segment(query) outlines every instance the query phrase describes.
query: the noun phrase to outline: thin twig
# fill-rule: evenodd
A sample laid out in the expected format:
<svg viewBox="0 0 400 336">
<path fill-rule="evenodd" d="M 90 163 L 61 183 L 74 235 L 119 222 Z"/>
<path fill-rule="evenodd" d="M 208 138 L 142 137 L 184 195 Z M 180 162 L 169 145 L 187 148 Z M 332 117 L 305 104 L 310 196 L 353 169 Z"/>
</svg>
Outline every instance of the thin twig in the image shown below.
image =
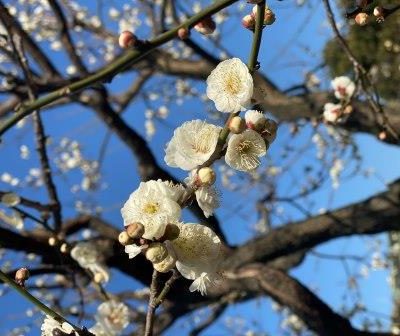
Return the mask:
<svg viewBox="0 0 400 336">
<path fill-rule="evenodd" d="M 334 33 L 346 55 L 349 60 L 353 65 L 354 70 L 356 74 L 360 79 L 361 86 L 366 96 L 368 102 L 374 113 L 381 116 L 382 120 L 382 128 L 390 133 L 393 138 L 398 141 L 399 140 L 399 136 L 397 132 L 393 127 L 390 122 L 379 101 L 379 96 L 376 89 L 374 85 L 369 77 L 368 73 L 361 63 L 357 59 L 355 55 L 351 50 L 346 41 L 341 34 L 337 26 L 331 6 L 329 0 L 323 0 L 324 5 L 326 10 L 328 19 Z M 372 87 L 373 95 L 369 92 Z"/>
<path fill-rule="evenodd" d="M 175 281 L 180 278 L 179 272 L 173 268 L 171 277 L 166 281 L 163 288 L 157 296 L 158 284 L 158 277 L 159 273 L 155 270 L 153 271 L 152 280 L 150 287 L 150 296 L 146 318 L 145 336 L 152 336 L 153 334 L 154 321 L 155 317 L 155 313 L 156 309 L 160 306 L 165 299 Z"/>
<path fill-rule="evenodd" d="M 37 99 L 33 102 L 22 104 L 22 107 L 13 115 L 3 122 L 0 126 L 0 136 L 3 134 L 20 120 L 42 107 L 71 94 L 78 92 L 99 82 L 110 82 L 114 76 L 125 69 L 131 66 L 153 50 L 177 37 L 178 30 L 183 27 L 191 28 L 205 17 L 212 15 L 238 1 L 239 0 L 219 0 L 190 18 L 178 26 L 168 31 L 149 41 L 146 41 L 141 48 L 127 50 L 123 55 L 93 74 Z"/>
<path fill-rule="evenodd" d="M 155 308 L 156 310 L 155 303 L 155 299 L 157 294 L 158 280 L 158 271 L 154 269 L 153 271 L 151 284 L 150 287 L 150 297 L 148 305 L 147 313 L 146 318 L 146 323 L 144 336 L 152 336 L 153 334 L 154 318 Z"/>
<path fill-rule="evenodd" d="M 79 330 L 80 329 L 62 316 L 54 311 L 39 300 L 32 295 L 24 288 L 19 285 L 12 279 L 6 274 L 0 270 L 0 280 L 7 284 L 32 303 L 47 315 L 51 317 L 61 323 L 66 322 L 71 325 L 74 329 Z"/>
<path fill-rule="evenodd" d="M 56 232 L 60 229 L 62 223 L 61 206 L 53 179 L 46 147 L 46 138 L 43 123 L 41 119 L 39 110 L 35 110 L 33 113 L 33 117 L 35 133 L 36 149 L 38 153 L 40 162 L 43 180 L 49 196 L 51 207 L 51 211 L 53 215 Z M 20 36 L 18 31 L 12 24 L 5 20 L 2 21 L 8 32 L 10 43 L 17 57 L 18 62 L 25 77 L 28 87 L 28 95 L 30 100 L 35 101 L 37 94 L 37 89 L 26 57 L 23 48 L 22 41 L 22 37 Z"/>
</svg>

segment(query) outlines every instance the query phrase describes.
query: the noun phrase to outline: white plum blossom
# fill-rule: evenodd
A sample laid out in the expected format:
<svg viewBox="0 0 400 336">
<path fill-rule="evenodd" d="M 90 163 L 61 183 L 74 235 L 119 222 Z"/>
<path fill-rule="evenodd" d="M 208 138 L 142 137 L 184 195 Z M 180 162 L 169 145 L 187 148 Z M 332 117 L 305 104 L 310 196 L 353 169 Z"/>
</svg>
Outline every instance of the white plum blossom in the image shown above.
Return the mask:
<svg viewBox="0 0 400 336">
<path fill-rule="evenodd" d="M 94 243 L 88 242 L 80 242 L 72 249 L 70 254 L 73 259 L 77 261 L 79 265 L 83 268 L 88 269 L 97 277 L 102 280 L 99 282 L 105 283 L 109 281 L 110 275 L 108 270 L 103 262 L 104 257 L 99 251 L 98 247 Z"/>
<path fill-rule="evenodd" d="M 340 104 L 326 103 L 324 106 L 323 116 L 324 120 L 331 123 L 335 123 L 338 121 L 342 114 L 342 107 Z"/>
<path fill-rule="evenodd" d="M 260 134 L 253 130 L 249 129 L 240 134 L 235 134 L 229 139 L 227 151 L 225 156 L 225 160 L 228 165 L 232 168 L 241 171 L 251 171 L 257 168 L 260 164 L 260 158 L 266 155 L 267 148 L 264 140 Z"/>
<path fill-rule="evenodd" d="M 213 215 L 215 209 L 217 209 L 220 205 L 220 196 L 216 188 L 209 184 L 202 184 L 199 179 L 198 171 L 194 170 L 189 173 L 189 176 L 183 181 L 194 190 L 197 202 L 200 208 L 202 209 L 205 216 L 207 218 Z"/>
<path fill-rule="evenodd" d="M 164 182 L 159 180 L 155 181 L 141 182 L 138 189 L 132 193 L 124 205 L 121 211 L 125 227 L 135 222 L 141 222 L 144 226 L 144 231 L 143 238 L 151 240 L 160 238 L 164 233 L 166 225 L 180 220 L 181 210 L 181 206 L 177 203 L 184 190 L 183 186 L 175 185 L 170 182 Z"/>
<path fill-rule="evenodd" d="M 221 112 L 231 113 L 245 110 L 250 103 L 250 101 L 253 95 L 253 79 L 247 66 L 238 58 L 232 58 L 219 63 L 217 67 L 213 70 L 207 79 L 207 94 L 208 98 L 214 101 L 216 109 Z"/>
<path fill-rule="evenodd" d="M 186 122 L 176 129 L 171 140 L 167 145 L 166 149 L 165 162 L 171 167 L 177 167 L 186 170 L 191 170 L 201 165 L 209 159 L 214 152 L 217 144 L 221 127 L 210 124 L 200 120 L 195 120 Z"/>
<path fill-rule="evenodd" d="M 68 335 L 75 336 L 79 336 L 78 335 L 75 331 L 75 330 L 71 325 L 66 322 L 61 323 L 57 321 L 47 314 L 41 326 L 41 335 L 44 336 L 53 336 L 56 334 L 52 332 L 57 329 L 64 333 Z"/>
<path fill-rule="evenodd" d="M 196 199 L 198 204 L 203 211 L 204 214 L 206 218 L 207 218 L 213 215 L 215 209 L 217 209 L 220 205 L 219 195 L 215 187 L 211 186 L 200 186 L 195 192 Z"/>
<path fill-rule="evenodd" d="M 128 326 L 129 322 L 129 309 L 124 303 L 112 300 L 101 303 L 97 309 L 97 312 L 95 316 L 96 323 L 89 331 L 98 336 L 116 336 L 120 335 L 123 330 Z"/>
<path fill-rule="evenodd" d="M 245 121 L 248 128 L 257 130 L 259 127 L 264 125 L 266 119 L 263 113 L 259 111 L 255 110 L 250 110 L 245 112 Z"/>
<path fill-rule="evenodd" d="M 176 256 L 176 266 L 179 272 L 186 278 L 194 281 L 190 287 L 190 291 L 200 291 L 202 295 L 206 295 L 207 286 L 213 283 L 218 277 L 217 271 L 222 259 L 222 244 L 218 236 L 209 228 L 200 224 L 187 223 L 189 224 L 178 224 L 180 231 L 178 238 L 169 242 Z"/>
<path fill-rule="evenodd" d="M 346 99 L 351 98 L 355 91 L 355 84 L 351 79 L 346 76 L 340 76 L 335 78 L 330 82 L 334 91 L 336 98 L 341 99 Z"/>
</svg>

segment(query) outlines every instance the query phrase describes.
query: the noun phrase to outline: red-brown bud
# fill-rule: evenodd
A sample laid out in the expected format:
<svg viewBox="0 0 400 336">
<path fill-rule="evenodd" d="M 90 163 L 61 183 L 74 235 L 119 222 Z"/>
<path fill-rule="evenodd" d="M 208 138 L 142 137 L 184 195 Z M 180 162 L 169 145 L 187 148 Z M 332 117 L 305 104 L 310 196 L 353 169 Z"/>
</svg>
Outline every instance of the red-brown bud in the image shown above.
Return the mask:
<svg viewBox="0 0 400 336">
<path fill-rule="evenodd" d="M 243 27 L 250 30 L 254 30 L 255 26 L 255 20 L 253 16 L 251 15 L 247 15 L 243 17 L 242 22 Z"/>
<path fill-rule="evenodd" d="M 178 37 L 182 40 L 183 40 L 187 39 L 190 35 L 190 30 L 188 28 L 182 27 L 183 28 L 179 28 L 178 33 L 177 31 Z"/>
<path fill-rule="evenodd" d="M 20 286 L 24 286 L 25 285 L 25 281 L 29 278 L 30 274 L 28 269 L 26 268 L 22 268 L 18 269 L 15 275 L 15 279 L 16 283 L 20 285 Z"/>
<path fill-rule="evenodd" d="M 138 40 L 136 36 L 132 32 L 128 31 L 123 31 L 119 36 L 119 45 L 120 47 L 125 49 L 129 48 L 134 47 Z"/>
<path fill-rule="evenodd" d="M 362 12 L 357 14 L 354 20 L 355 20 L 356 24 L 363 26 L 367 24 L 368 22 L 369 15 L 366 13 Z"/>
<path fill-rule="evenodd" d="M 216 28 L 216 24 L 212 18 L 211 16 L 204 18 L 203 20 L 197 23 L 194 27 L 195 30 L 204 35 L 212 34 L 215 30 Z"/>
</svg>

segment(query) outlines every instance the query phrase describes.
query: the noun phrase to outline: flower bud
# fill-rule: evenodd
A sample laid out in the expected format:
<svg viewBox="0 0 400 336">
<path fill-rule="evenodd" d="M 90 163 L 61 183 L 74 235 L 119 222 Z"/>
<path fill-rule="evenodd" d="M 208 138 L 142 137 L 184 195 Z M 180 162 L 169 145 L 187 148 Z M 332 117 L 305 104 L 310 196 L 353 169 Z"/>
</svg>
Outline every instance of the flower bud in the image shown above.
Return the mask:
<svg viewBox="0 0 400 336">
<path fill-rule="evenodd" d="M 124 246 L 128 245 L 132 243 L 132 239 L 131 238 L 126 231 L 123 231 L 119 234 L 118 239 L 119 243 Z"/>
<path fill-rule="evenodd" d="M 55 246 L 57 243 L 57 239 L 54 237 L 50 237 L 48 240 L 48 244 L 51 246 Z"/>
<path fill-rule="evenodd" d="M 213 169 L 209 167 L 204 167 L 198 170 L 197 177 L 200 185 L 210 185 L 214 184 L 216 179 L 216 175 Z"/>
<path fill-rule="evenodd" d="M 267 140 L 270 144 L 275 141 L 276 135 L 276 130 L 278 129 L 278 125 L 274 120 L 270 119 L 266 119 L 265 122 L 264 130 L 261 133 L 261 134 L 265 140 Z"/>
<path fill-rule="evenodd" d="M 167 256 L 165 259 L 158 263 L 153 264 L 154 269 L 158 271 L 158 272 L 165 273 L 173 269 L 175 266 L 176 259 L 171 256 L 172 255 L 167 255 Z"/>
<path fill-rule="evenodd" d="M 356 15 L 355 20 L 356 24 L 361 25 L 359 26 L 363 26 L 366 25 L 368 21 L 368 17 L 369 17 L 367 13 L 365 13 L 361 12 Z"/>
<path fill-rule="evenodd" d="M 373 15 L 376 17 L 380 17 L 384 15 L 383 8 L 380 6 L 376 6 L 373 11 Z"/>
<path fill-rule="evenodd" d="M 214 21 L 211 16 L 208 16 L 201 21 L 197 23 L 194 27 L 195 30 L 204 35 L 212 34 L 215 30 L 216 29 L 216 25 Z"/>
<path fill-rule="evenodd" d="M 247 15 L 242 18 L 242 24 L 245 28 L 250 30 L 254 30 L 255 26 L 255 20 L 253 16 L 251 15 Z"/>
<path fill-rule="evenodd" d="M 265 25 L 271 25 L 275 22 L 276 18 L 275 15 L 271 9 L 269 9 L 266 5 L 265 9 L 263 23 Z M 251 16 L 252 15 L 254 19 L 256 18 L 258 10 L 258 6 L 254 6 L 252 12 Z"/>
<path fill-rule="evenodd" d="M 246 128 L 246 124 L 244 120 L 240 117 L 238 116 L 234 116 L 236 117 L 232 118 L 229 124 L 229 129 L 231 133 L 235 134 L 239 134 L 243 132 Z"/>
<path fill-rule="evenodd" d="M 106 279 L 104 275 L 102 274 L 104 273 L 99 272 L 94 274 L 94 278 L 93 279 L 95 283 L 100 284 L 104 282 L 105 282 Z"/>
<path fill-rule="evenodd" d="M 63 243 L 60 247 L 60 252 L 65 254 L 69 252 L 69 249 L 67 244 L 65 243 Z"/>
<path fill-rule="evenodd" d="M 270 9 L 266 9 L 265 11 L 264 18 L 264 25 L 271 25 L 275 22 L 276 18 L 275 14 Z"/>
<path fill-rule="evenodd" d="M 384 8 L 380 6 L 376 6 L 373 11 L 373 15 L 375 16 L 378 23 L 380 23 L 384 21 L 385 17 L 385 12 Z"/>
<path fill-rule="evenodd" d="M 167 249 L 164 244 L 160 243 L 156 242 L 158 243 L 152 243 L 148 248 L 145 253 L 146 258 L 154 264 L 162 262 L 168 256 L 168 252 Z"/>
<path fill-rule="evenodd" d="M 184 27 L 180 28 L 179 27 L 178 33 L 177 31 L 178 37 L 182 40 L 183 40 L 187 39 L 190 35 L 190 30 Z"/>
<path fill-rule="evenodd" d="M 163 236 L 159 239 L 162 241 L 166 241 L 167 240 L 171 241 L 175 239 L 179 236 L 180 232 L 180 230 L 178 226 L 174 224 L 170 223 L 166 226 Z"/>
<path fill-rule="evenodd" d="M 253 129 L 258 132 L 261 133 L 265 130 L 267 121 L 266 118 L 261 118 L 257 120 L 258 121 L 254 123 L 253 126 Z M 252 127 L 249 127 L 249 125 L 246 125 L 250 128 L 252 128 Z"/>
<path fill-rule="evenodd" d="M 1 198 L 1 202 L 7 206 L 9 207 L 13 207 L 19 204 L 21 200 L 19 196 L 17 194 L 13 193 L 5 193 Z"/>
<path fill-rule="evenodd" d="M 132 32 L 128 31 L 123 31 L 119 36 L 119 46 L 122 48 L 126 49 L 132 47 L 134 47 L 137 42 L 138 39 L 137 38 Z"/>
<path fill-rule="evenodd" d="M 387 138 L 387 133 L 385 131 L 381 131 L 378 136 L 379 139 L 383 141 Z"/>
<path fill-rule="evenodd" d="M 20 286 L 24 286 L 26 280 L 29 278 L 30 274 L 28 269 L 26 268 L 21 268 L 19 269 L 18 269 L 15 275 L 15 280 Z"/>
<path fill-rule="evenodd" d="M 134 239 L 137 238 L 141 238 L 144 233 L 144 228 L 143 224 L 139 223 L 140 222 L 136 222 L 131 224 L 126 227 L 126 231 L 129 237 Z"/>
</svg>

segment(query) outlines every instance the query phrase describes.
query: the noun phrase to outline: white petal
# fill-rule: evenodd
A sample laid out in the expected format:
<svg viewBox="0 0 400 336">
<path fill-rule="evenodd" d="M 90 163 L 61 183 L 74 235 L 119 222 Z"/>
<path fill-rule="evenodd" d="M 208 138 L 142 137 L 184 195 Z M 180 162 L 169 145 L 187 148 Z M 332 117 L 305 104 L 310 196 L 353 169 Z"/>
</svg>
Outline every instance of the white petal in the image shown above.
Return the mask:
<svg viewBox="0 0 400 336">
<path fill-rule="evenodd" d="M 135 244 L 133 244 L 125 246 L 125 251 L 128 255 L 130 260 L 131 259 L 135 257 L 142 252 L 143 247 Z"/>
<path fill-rule="evenodd" d="M 208 274 L 204 272 L 199 276 L 201 277 L 196 278 L 189 288 L 189 289 L 191 292 L 195 291 L 199 291 L 203 296 L 207 294 L 207 286 L 208 286 L 213 283 L 212 282 L 208 276 Z"/>
<path fill-rule="evenodd" d="M 171 242 L 179 262 L 187 266 L 198 266 L 203 267 L 206 265 L 212 265 L 221 255 L 221 248 L 222 244 L 218 236 L 209 228 L 203 225 L 199 224 L 187 223 L 189 224 L 178 224 L 180 231 L 179 237 Z"/>
<path fill-rule="evenodd" d="M 203 211 L 206 218 L 210 217 L 214 212 L 214 210 L 220 206 L 219 196 L 216 190 L 213 186 L 204 186 L 199 188 L 198 188 L 195 193 L 198 204 Z"/>
</svg>

